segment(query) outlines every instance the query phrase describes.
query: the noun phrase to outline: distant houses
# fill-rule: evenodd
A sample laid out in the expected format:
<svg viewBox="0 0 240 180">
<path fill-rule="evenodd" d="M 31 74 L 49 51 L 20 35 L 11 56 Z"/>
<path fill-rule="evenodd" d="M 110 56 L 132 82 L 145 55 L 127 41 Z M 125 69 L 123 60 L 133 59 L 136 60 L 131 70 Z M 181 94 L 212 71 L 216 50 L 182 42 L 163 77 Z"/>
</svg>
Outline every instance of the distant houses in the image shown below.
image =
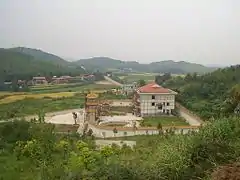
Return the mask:
<svg viewBox="0 0 240 180">
<path fill-rule="evenodd" d="M 94 75 L 92 74 L 85 74 L 81 76 L 81 78 L 82 80 L 93 81 L 96 79 Z"/>
<path fill-rule="evenodd" d="M 1 86 L 4 87 L 12 87 L 13 84 L 16 84 L 20 88 L 27 86 L 41 85 L 48 84 L 57 84 L 74 83 L 80 83 L 88 81 L 91 82 L 96 80 L 96 79 L 95 75 L 91 74 L 82 74 L 84 75 L 75 76 L 73 77 L 68 75 L 64 75 L 59 77 L 55 76 L 51 77 L 39 76 L 32 77 L 32 79 L 30 80 L 20 80 L 22 79 L 17 80 L 17 82 L 9 81 L 5 80 L 7 81 L 2 82 Z"/>
<path fill-rule="evenodd" d="M 48 80 L 47 82 L 46 77 L 33 77 L 32 80 L 32 85 L 46 84 L 48 83 Z"/>
</svg>

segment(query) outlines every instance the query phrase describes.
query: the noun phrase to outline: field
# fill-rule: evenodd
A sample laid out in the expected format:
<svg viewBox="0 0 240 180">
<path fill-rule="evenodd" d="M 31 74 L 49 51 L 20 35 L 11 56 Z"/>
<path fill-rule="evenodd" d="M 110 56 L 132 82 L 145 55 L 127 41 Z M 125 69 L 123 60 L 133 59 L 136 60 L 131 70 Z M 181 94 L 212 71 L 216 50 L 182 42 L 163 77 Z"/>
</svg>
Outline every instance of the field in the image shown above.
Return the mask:
<svg viewBox="0 0 240 180">
<path fill-rule="evenodd" d="M 135 82 L 141 79 L 147 81 L 145 82 L 150 82 L 155 80 L 155 76 L 158 75 L 162 75 L 164 74 L 154 73 L 130 73 L 128 74 L 119 76 L 119 78 L 125 82 L 126 83 L 130 83 Z M 175 77 L 178 76 L 186 76 L 182 74 L 170 74 Z"/>
<path fill-rule="evenodd" d="M 49 93 L 54 92 L 80 92 L 85 91 L 92 90 L 96 91 L 96 93 L 105 91 L 106 90 L 113 88 L 116 88 L 116 86 L 111 84 L 89 84 L 85 85 L 81 84 L 64 84 L 64 85 L 46 86 L 47 87 L 41 86 L 36 86 L 31 88 L 31 92 L 36 93 L 41 93 L 45 92 Z"/>
<path fill-rule="evenodd" d="M 70 97 L 75 95 L 75 92 L 61 92 L 59 93 L 51 93 L 35 94 L 19 94 L 21 95 L 16 94 L 7 96 L 4 98 L 0 99 L 0 104 L 5 104 L 26 99 L 35 99 L 50 98 L 54 99 L 66 97 Z"/>
<path fill-rule="evenodd" d="M 141 124 L 143 126 L 152 126 L 157 127 L 159 123 L 163 126 L 179 126 L 190 125 L 182 119 L 183 118 L 172 116 L 164 116 L 162 117 L 145 117 Z"/>
<path fill-rule="evenodd" d="M 134 73 L 130 74 L 126 74 L 126 76 L 120 76 L 119 78 L 126 82 L 127 83 L 131 83 L 139 80 L 142 79 L 146 81 L 153 81 L 155 80 L 155 76 L 158 74 L 150 73 Z"/>
<path fill-rule="evenodd" d="M 16 92 L 0 92 L 0 120 L 5 119 L 24 116 L 29 115 L 33 115 L 37 114 L 41 111 L 48 112 L 59 111 L 69 109 L 82 108 L 84 104 L 84 95 L 87 91 L 91 91 L 96 93 L 100 93 L 103 95 L 99 96 L 104 99 L 121 99 L 125 97 L 119 95 L 115 95 L 107 93 L 103 93 L 107 90 L 117 87 L 115 85 L 105 84 L 89 84 L 85 85 L 79 84 L 65 84 L 63 85 L 53 85 L 37 86 L 31 87 L 29 92 L 14 93 Z"/>
</svg>

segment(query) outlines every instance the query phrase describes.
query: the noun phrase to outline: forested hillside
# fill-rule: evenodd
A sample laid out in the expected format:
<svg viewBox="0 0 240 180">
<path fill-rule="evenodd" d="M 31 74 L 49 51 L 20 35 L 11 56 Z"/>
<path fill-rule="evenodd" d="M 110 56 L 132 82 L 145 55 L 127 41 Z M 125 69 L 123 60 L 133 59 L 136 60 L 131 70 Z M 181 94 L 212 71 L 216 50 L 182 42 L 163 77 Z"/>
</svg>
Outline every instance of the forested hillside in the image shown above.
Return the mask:
<svg viewBox="0 0 240 180">
<path fill-rule="evenodd" d="M 17 47 L 15 48 L 10 48 L 9 50 L 16 52 L 18 52 L 28 55 L 32 56 L 35 60 L 44 61 L 44 62 L 48 62 L 52 63 L 56 65 L 69 65 L 70 63 L 59 57 L 55 55 L 45 52 L 41 50 L 29 48 L 23 47 Z"/>
<path fill-rule="evenodd" d="M 58 65 L 53 64 L 48 62 L 35 60 L 32 56 L 17 52 L 15 52 L 8 50 L 4 49 L 0 49 L 0 81 L 10 80 L 17 79 L 28 79 L 32 77 L 32 76 L 45 75 L 45 76 L 50 75 L 56 75 L 75 74 L 79 74 L 84 71 L 83 70 L 82 68 L 75 66 L 77 67 L 72 68 L 64 66 Z"/>
<path fill-rule="evenodd" d="M 237 106 L 240 102 L 240 65 L 229 67 L 228 68 L 220 69 L 208 74 L 202 76 L 198 76 L 195 74 L 191 74 L 193 75 L 188 74 L 185 78 L 180 77 L 176 77 L 169 80 L 165 82 L 165 86 L 176 90 L 180 93 L 177 98 L 179 102 L 180 102 L 188 108 L 198 113 L 202 117 L 207 119 L 213 117 L 226 116 L 232 114 Z"/>
</svg>

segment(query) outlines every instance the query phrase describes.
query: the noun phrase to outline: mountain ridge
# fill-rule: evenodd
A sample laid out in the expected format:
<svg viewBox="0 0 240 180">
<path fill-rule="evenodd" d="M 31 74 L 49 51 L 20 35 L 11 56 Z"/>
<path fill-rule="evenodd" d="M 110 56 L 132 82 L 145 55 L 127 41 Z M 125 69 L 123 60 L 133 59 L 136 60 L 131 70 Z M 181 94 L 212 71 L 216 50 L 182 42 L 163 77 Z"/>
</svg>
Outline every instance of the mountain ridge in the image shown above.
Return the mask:
<svg viewBox="0 0 240 180">
<path fill-rule="evenodd" d="M 83 65 L 86 67 L 93 68 L 106 71 L 107 70 L 106 66 L 109 69 L 115 69 L 130 68 L 136 71 L 144 71 L 164 73 L 166 72 L 175 73 L 195 73 L 193 72 L 202 73 L 206 73 L 211 72 L 217 69 L 218 68 L 212 67 L 208 67 L 201 64 L 196 63 L 192 63 L 184 61 L 165 60 L 161 61 L 153 62 L 146 64 L 140 63 L 136 61 L 125 61 L 114 59 L 107 57 L 94 57 L 86 59 L 81 59 L 77 61 L 73 62 L 74 63 Z"/>
<path fill-rule="evenodd" d="M 211 72 L 217 69 L 216 67 L 208 67 L 201 64 L 196 63 L 192 63 L 184 61 L 166 60 L 148 63 L 140 63 L 136 61 L 125 61 L 104 56 L 102 58 L 101 56 L 82 59 L 75 61 L 70 62 L 58 56 L 42 50 L 25 47 L 17 47 L 13 48 L 9 48 L 10 51 L 23 53 L 32 56 L 35 60 L 40 61 L 47 62 L 59 66 L 63 66 L 71 68 L 80 68 L 83 66 L 90 71 L 100 71 L 105 72 L 111 70 L 115 70 L 130 69 L 135 72 L 145 72 L 164 73 L 168 72 L 171 73 L 180 74 L 193 73 L 195 72 L 201 74 Z"/>
</svg>

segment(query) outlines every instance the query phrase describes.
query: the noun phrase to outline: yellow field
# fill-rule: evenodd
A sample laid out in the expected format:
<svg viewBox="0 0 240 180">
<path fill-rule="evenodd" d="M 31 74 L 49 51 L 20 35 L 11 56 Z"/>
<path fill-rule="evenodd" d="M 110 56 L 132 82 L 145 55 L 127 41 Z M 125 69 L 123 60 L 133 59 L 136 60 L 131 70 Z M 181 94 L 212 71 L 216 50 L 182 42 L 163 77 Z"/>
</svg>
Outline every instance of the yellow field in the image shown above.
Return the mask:
<svg viewBox="0 0 240 180">
<path fill-rule="evenodd" d="M 59 93 L 54 93 L 38 94 L 12 94 L 14 93 L 10 93 L 6 95 L 10 95 L 0 100 L 0 104 L 12 103 L 13 102 L 25 99 L 26 98 L 43 99 L 41 98 L 48 97 L 52 98 L 69 97 L 74 96 L 76 92 L 61 92 Z"/>
<path fill-rule="evenodd" d="M 17 95 L 26 94 L 26 92 L 11 92 L 5 91 L 1 91 L 0 94 L 0 96 L 11 95 Z"/>
</svg>

